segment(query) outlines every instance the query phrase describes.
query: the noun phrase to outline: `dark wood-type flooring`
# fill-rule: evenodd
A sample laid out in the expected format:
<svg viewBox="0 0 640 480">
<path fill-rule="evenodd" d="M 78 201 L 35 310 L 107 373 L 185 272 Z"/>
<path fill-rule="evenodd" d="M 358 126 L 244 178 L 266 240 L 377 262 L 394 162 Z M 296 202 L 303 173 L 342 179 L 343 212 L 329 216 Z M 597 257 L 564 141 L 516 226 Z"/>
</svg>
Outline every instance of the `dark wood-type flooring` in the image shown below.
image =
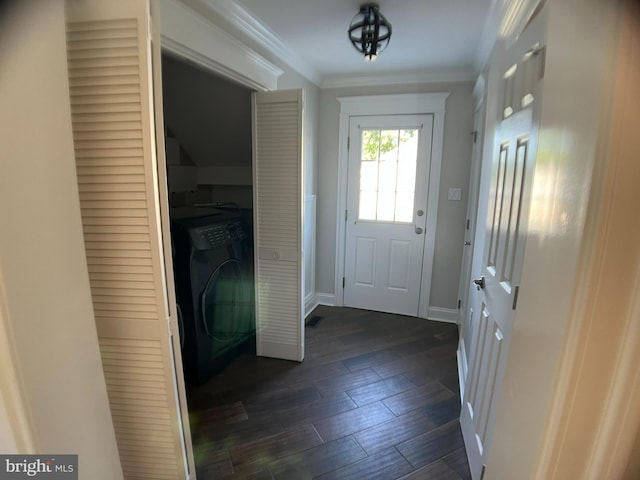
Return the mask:
<svg viewBox="0 0 640 480">
<path fill-rule="evenodd" d="M 306 479 L 436 479 L 451 480 L 470 479 L 458 418 L 460 406 L 456 361 L 457 326 L 402 316 L 346 308 L 318 307 L 312 315 L 323 317 L 316 327 L 306 327 L 306 356 L 302 363 L 255 357 L 247 353 L 238 357 L 218 375 L 202 386 L 189 388 L 188 397 L 198 479 L 244 478 L 301 480 Z"/>
</svg>

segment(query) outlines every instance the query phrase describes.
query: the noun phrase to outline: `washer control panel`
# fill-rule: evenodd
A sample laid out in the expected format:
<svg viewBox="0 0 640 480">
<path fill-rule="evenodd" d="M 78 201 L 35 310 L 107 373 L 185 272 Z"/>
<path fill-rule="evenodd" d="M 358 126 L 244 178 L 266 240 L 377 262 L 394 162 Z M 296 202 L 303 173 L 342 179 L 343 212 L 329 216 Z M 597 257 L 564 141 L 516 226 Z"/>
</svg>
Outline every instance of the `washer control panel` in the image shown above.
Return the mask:
<svg viewBox="0 0 640 480">
<path fill-rule="evenodd" d="M 199 250 L 206 250 L 223 247 L 239 240 L 244 240 L 247 236 L 246 232 L 242 224 L 239 220 L 233 220 L 228 222 L 192 228 L 190 234 L 194 247 Z"/>
</svg>

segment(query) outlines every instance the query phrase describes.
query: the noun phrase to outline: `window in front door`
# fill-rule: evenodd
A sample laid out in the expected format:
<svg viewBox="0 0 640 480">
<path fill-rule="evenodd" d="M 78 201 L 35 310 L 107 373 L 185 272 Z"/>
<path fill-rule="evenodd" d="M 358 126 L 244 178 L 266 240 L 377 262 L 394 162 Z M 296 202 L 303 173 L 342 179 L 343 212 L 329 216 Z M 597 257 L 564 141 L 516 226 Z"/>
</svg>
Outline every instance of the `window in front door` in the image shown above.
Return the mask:
<svg viewBox="0 0 640 480">
<path fill-rule="evenodd" d="M 413 219 L 414 197 L 416 181 L 416 172 L 418 145 L 418 129 L 400 129 L 394 130 L 372 129 L 362 129 L 361 134 L 361 144 L 359 198 L 358 219 L 362 221 L 375 221 L 389 223 L 411 223 Z"/>
</svg>

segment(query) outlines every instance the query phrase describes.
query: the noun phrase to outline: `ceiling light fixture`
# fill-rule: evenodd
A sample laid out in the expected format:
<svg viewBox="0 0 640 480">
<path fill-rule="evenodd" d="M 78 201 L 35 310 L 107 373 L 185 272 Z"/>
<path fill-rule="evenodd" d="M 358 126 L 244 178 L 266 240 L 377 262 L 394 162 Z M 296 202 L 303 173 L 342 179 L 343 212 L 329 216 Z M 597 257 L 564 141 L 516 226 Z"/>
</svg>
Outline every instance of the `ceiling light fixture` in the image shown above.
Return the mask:
<svg viewBox="0 0 640 480">
<path fill-rule="evenodd" d="M 366 61 L 374 61 L 379 53 L 383 51 L 387 46 L 391 37 L 392 27 L 388 20 L 380 13 L 378 4 L 365 4 L 360 7 L 359 13 L 355 15 L 349 27 L 348 32 L 349 38 L 353 45 L 359 52 L 363 53 Z"/>
</svg>

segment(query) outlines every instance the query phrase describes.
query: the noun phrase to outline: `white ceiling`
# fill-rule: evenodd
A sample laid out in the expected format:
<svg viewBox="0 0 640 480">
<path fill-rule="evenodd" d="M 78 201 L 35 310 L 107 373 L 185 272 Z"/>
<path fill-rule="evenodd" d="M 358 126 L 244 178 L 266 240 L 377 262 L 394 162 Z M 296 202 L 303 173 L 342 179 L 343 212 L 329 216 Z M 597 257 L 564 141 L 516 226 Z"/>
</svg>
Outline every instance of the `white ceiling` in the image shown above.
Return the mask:
<svg viewBox="0 0 640 480">
<path fill-rule="evenodd" d="M 247 37 L 252 37 L 314 82 L 323 86 L 341 83 L 349 83 L 349 79 L 382 77 L 427 78 L 434 80 L 472 79 L 485 55 L 487 28 L 491 26 L 497 0 L 379 0 L 380 11 L 392 25 L 393 32 L 388 48 L 380 54 L 375 62 L 365 62 L 363 57 L 352 45 L 347 36 L 349 24 L 365 0 L 181 0 L 201 11 L 215 12 Z"/>
</svg>

